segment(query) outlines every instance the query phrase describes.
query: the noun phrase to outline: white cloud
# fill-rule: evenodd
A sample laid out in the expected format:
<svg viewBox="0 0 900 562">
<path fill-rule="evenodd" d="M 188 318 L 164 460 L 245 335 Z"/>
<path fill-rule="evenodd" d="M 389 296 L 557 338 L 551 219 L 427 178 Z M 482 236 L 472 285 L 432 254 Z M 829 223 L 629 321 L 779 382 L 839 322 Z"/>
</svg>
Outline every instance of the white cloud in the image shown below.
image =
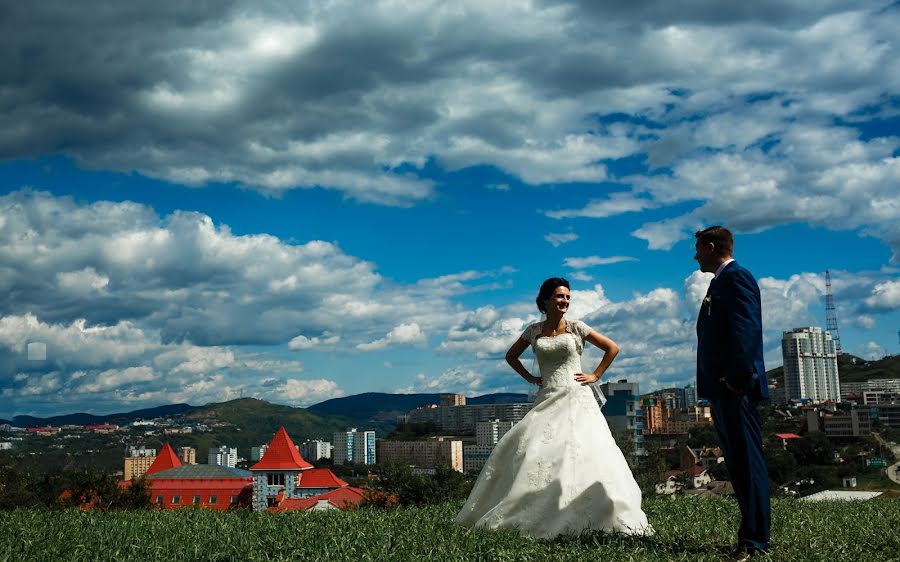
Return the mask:
<svg viewBox="0 0 900 562">
<path fill-rule="evenodd" d="M 340 335 L 333 334 L 329 331 L 324 331 L 321 336 L 309 337 L 303 335 L 299 335 L 292 339 L 288 343 L 288 348 L 292 350 L 304 350 L 311 349 L 318 350 L 333 349 L 339 343 L 341 339 Z"/>
<path fill-rule="evenodd" d="M 591 282 L 594 280 L 592 276 L 584 272 L 580 271 L 576 271 L 569 274 L 568 275 L 571 279 L 584 282 Z"/>
<path fill-rule="evenodd" d="M 873 317 L 865 314 L 858 314 L 855 319 L 855 324 L 861 328 L 865 330 L 870 330 L 875 327 L 876 321 Z"/>
<path fill-rule="evenodd" d="M 127 385 L 152 381 L 158 376 L 151 367 L 142 366 L 140 367 L 130 367 L 123 369 L 112 369 L 104 371 L 96 375 L 91 382 L 83 383 L 79 385 L 78 392 L 83 393 L 93 393 L 115 389 Z"/>
<path fill-rule="evenodd" d="M 578 239 L 578 235 L 574 233 L 571 232 L 567 233 L 550 233 L 545 235 L 544 238 L 545 240 L 555 247 L 557 247 L 565 243 L 573 241 Z"/>
<path fill-rule="evenodd" d="M 297 406 L 306 406 L 329 399 L 345 396 L 346 394 L 335 381 L 324 379 L 305 380 L 289 378 L 264 396 L 276 402 L 287 403 Z"/>
<path fill-rule="evenodd" d="M 547 216 L 557 219 L 577 217 L 604 218 L 630 212 L 638 212 L 656 206 L 650 199 L 637 197 L 629 193 L 613 193 L 609 199 L 592 201 L 587 204 L 584 208 L 553 211 L 544 212 Z"/>
<path fill-rule="evenodd" d="M 405 345 L 415 345 L 426 341 L 425 335 L 418 324 L 414 323 L 406 323 L 395 327 L 383 338 L 371 342 L 358 344 L 357 349 L 364 351 L 380 350 L 390 346 Z"/>
<path fill-rule="evenodd" d="M 646 154 L 651 167 L 667 166 L 706 148 L 742 153 L 773 139 L 789 147 L 786 134 L 797 125 L 834 123 L 833 115 L 859 120 L 876 111 L 898 87 L 897 10 L 878 2 L 764 3 L 740 10 L 700 3 L 657 2 L 639 7 L 581 2 L 508 3 L 465 1 L 450 9 L 440 2 L 424 1 L 398 11 L 393 1 L 324 3 L 307 10 L 240 1 L 222 9 L 200 4 L 186 8 L 163 4 L 94 18 L 103 8 L 89 3 L 80 10 L 50 2 L 10 12 L 0 54 L 45 49 L 56 54 L 36 73 L 20 73 L 14 59 L 2 59 L 0 80 L 9 85 L 0 130 L 0 154 L 10 160 L 62 152 L 88 167 L 122 170 L 191 185 L 233 183 L 272 193 L 298 188 L 326 187 L 362 201 L 407 205 L 432 196 L 437 187 L 421 173 L 430 160 L 448 171 L 481 164 L 497 167 L 527 183 L 617 180 L 609 177 L 607 161 Z M 665 196 L 624 193 L 551 216 L 606 216 L 666 204 Z M 52 24 L 60 17 L 70 23 L 64 30 Z M 611 123 L 597 116 L 627 116 Z M 63 79 L 70 89 L 57 91 Z"/>
<path fill-rule="evenodd" d="M 413 385 L 397 389 L 393 392 L 402 393 L 433 393 L 448 392 L 461 393 L 470 396 L 499 391 L 494 387 L 489 387 L 487 377 L 475 370 L 463 367 L 456 367 L 447 370 L 438 375 L 431 375 L 423 373 L 417 374 Z"/>
<path fill-rule="evenodd" d="M 864 300 L 864 305 L 868 310 L 882 312 L 900 309 L 900 281 L 889 281 L 877 284 L 872 291 L 872 295 Z"/>
<path fill-rule="evenodd" d="M 565 258 L 564 262 L 567 267 L 578 269 L 582 269 L 598 265 L 605 265 L 633 261 L 638 261 L 637 258 L 625 256 L 613 256 L 609 257 L 591 256 L 578 258 L 574 257 Z"/>
<path fill-rule="evenodd" d="M 850 353 L 852 354 L 868 360 L 877 360 L 886 356 L 887 352 L 884 347 L 875 342 L 870 341 L 851 350 Z"/>
<path fill-rule="evenodd" d="M 9 266 L 0 272 L 0 291 L 17 295 L 4 313 L 21 319 L 29 316 L 57 326 L 83 320 L 80 330 L 89 333 L 91 326 L 102 326 L 101 331 L 159 332 L 161 341 L 206 346 L 241 344 L 283 344 L 294 340 L 293 347 L 347 343 L 351 347 L 368 340 L 374 332 L 400 314 L 425 332 L 454 323 L 454 312 L 447 298 L 463 293 L 504 287 L 513 268 L 455 273 L 421 281 L 410 287 L 387 285 L 373 264 L 345 253 L 333 243 L 315 240 L 292 245 L 265 234 L 235 236 L 226 225 L 215 225 L 210 217 L 199 213 L 178 212 L 159 218 L 150 208 L 133 203 L 100 202 L 79 206 L 72 199 L 24 190 L 0 196 L 0 215 L 5 219 L 0 234 L 0 260 Z M 333 318 L 345 319 L 338 334 Z M 43 279 L 59 279 L 58 283 L 48 285 Z"/>
</svg>

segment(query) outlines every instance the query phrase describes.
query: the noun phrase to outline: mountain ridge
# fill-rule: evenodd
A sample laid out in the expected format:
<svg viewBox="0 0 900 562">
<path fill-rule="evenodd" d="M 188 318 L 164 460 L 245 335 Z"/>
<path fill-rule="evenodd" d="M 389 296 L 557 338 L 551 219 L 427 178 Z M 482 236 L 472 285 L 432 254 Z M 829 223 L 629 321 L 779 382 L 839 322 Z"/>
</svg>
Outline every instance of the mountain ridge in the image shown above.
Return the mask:
<svg viewBox="0 0 900 562">
<path fill-rule="evenodd" d="M 236 406 L 264 403 L 270 405 L 284 415 L 291 415 L 291 410 L 302 410 L 318 415 L 340 416 L 352 421 L 369 421 L 379 423 L 393 423 L 397 416 L 422 405 L 439 403 L 440 393 L 409 394 L 363 393 L 324 401 L 305 408 L 273 403 L 253 398 L 245 398 L 196 406 L 185 403 L 170 404 L 124 412 L 102 415 L 81 412 L 42 417 L 18 415 L 9 420 L 0 420 L 0 424 L 5 423 L 18 427 L 30 428 L 43 426 L 111 424 L 124 425 L 138 420 L 172 416 L 203 417 L 203 412 L 215 410 L 221 407 L 239 414 L 243 410 Z M 527 394 L 507 393 L 495 393 L 467 399 L 468 404 L 504 403 L 527 400 Z M 368 407 L 353 415 L 348 415 L 348 407 L 358 403 Z"/>
</svg>

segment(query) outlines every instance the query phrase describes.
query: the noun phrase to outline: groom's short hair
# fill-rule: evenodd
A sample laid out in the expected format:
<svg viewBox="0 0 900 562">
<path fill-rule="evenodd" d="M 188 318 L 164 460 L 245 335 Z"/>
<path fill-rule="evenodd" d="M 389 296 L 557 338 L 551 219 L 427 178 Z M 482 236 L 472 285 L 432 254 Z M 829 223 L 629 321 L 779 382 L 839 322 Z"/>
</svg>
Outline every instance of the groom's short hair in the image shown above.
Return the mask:
<svg viewBox="0 0 900 562">
<path fill-rule="evenodd" d="M 733 251 L 734 241 L 732 233 L 726 228 L 722 226 L 712 226 L 695 233 L 695 237 L 701 244 L 713 243 L 715 250 L 715 255 L 720 257 L 733 256 Z"/>
</svg>

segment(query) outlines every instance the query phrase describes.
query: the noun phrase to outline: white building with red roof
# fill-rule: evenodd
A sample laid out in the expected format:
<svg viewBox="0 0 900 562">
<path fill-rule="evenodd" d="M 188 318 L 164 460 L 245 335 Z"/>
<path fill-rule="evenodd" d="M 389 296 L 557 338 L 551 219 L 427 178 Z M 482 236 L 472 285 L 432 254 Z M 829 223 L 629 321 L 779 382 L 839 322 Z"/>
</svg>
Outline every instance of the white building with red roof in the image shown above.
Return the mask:
<svg viewBox="0 0 900 562">
<path fill-rule="evenodd" d="M 362 498 L 362 491 L 351 487 L 328 469 L 316 469 L 301 456 L 297 448 L 282 426 L 267 446 L 264 454 L 258 463 L 250 467 L 253 478 L 252 508 L 257 511 L 269 510 L 278 511 L 311 509 L 318 505 L 318 509 L 326 508 L 322 500 L 332 506 L 338 508 L 358 504 Z"/>
</svg>

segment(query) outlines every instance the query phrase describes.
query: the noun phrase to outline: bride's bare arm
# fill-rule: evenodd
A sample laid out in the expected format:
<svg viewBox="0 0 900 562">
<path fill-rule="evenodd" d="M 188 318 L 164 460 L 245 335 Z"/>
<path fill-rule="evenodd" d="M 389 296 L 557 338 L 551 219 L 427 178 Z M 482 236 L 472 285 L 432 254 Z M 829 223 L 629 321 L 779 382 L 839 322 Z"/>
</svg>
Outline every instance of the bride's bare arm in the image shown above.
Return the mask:
<svg viewBox="0 0 900 562">
<path fill-rule="evenodd" d="M 578 373 L 575 378 L 578 382 L 587 383 L 593 383 L 599 380 L 608 368 L 615 358 L 619 351 L 618 345 L 610 339 L 593 329 L 584 339 L 604 351 L 604 355 L 600 363 L 592 374 Z"/>
<path fill-rule="evenodd" d="M 541 385 L 542 379 L 531 375 L 521 362 L 519 358 L 530 345 L 527 341 L 520 338 L 508 349 L 505 357 L 508 364 L 521 376 L 522 376 L 528 383 Z"/>
</svg>

